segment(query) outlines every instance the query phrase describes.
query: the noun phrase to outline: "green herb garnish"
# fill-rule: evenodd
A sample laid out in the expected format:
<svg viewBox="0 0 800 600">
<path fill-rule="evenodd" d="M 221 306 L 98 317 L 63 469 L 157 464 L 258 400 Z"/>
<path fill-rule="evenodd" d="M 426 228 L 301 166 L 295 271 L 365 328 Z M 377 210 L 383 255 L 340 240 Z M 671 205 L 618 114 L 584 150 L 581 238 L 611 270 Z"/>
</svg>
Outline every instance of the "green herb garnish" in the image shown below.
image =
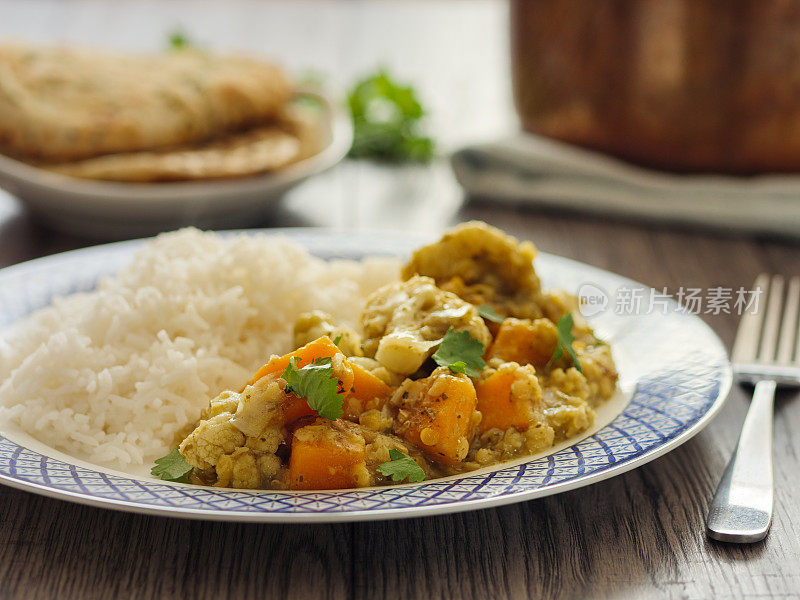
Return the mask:
<svg viewBox="0 0 800 600">
<path fill-rule="evenodd" d="M 182 30 L 173 30 L 168 37 L 168 47 L 173 50 L 183 49 L 194 46 L 193 42 L 189 38 Z"/>
<path fill-rule="evenodd" d="M 489 305 L 482 305 L 477 307 L 478 312 L 480 316 L 486 320 L 497 323 L 502 323 L 505 319 L 500 315 L 499 315 L 493 307 Z"/>
<path fill-rule="evenodd" d="M 289 363 L 281 376 L 288 384 L 286 391 L 305 398 L 310 408 L 317 411 L 319 416 L 333 420 L 339 418 L 343 413 L 343 399 L 338 390 L 338 381 L 334 375 L 331 357 L 325 357 L 316 358 L 310 364 L 298 369 L 300 358 L 295 356 L 291 358 Z"/>
<path fill-rule="evenodd" d="M 316 69 L 306 69 L 296 74 L 294 79 L 298 85 L 303 85 L 317 87 L 322 86 L 327 78 L 324 72 Z"/>
<path fill-rule="evenodd" d="M 189 474 L 193 468 L 180 453 L 177 448 L 173 448 L 166 456 L 155 460 L 155 466 L 151 468 L 151 474 L 165 481 L 189 483 Z"/>
<path fill-rule="evenodd" d="M 375 75 L 368 77 L 357 83 L 348 95 L 348 102 L 354 126 L 354 139 L 349 155 L 356 158 L 364 158 L 395 162 L 429 162 L 434 154 L 434 144 L 431 138 L 420 134 L 420 122 L 426 113 L 417 98 L 415 90 L 410 86 L 405 86 L 393 81 L 385 71 L 381 70 Z"/>
<path fill-rule="evenodd" d="M 578 371 L 582 373 L 582 369 L 578 358 L 573 347 L 575 337 L 572 333 L 574 322 L 573 317 L 571 313 L 567 313 L 557 322 L 558 341 L 557 346 L 548 364 L 551 365 L 561 358 L 565 351 L 571 359 L 574 366 Z"/>
<path fill-rule="evenodd" d="M 466 373 L 466 363 L 463 361 L 458 361 L 448 365 L 451 371 L 457 373 Z"/>
<path fill-rule="evenodd" d="M 325 106 L 323 102 L 315 96 L 307 95 L 298 95 L 290 99 L 290 103 L 294 106 L 302 110 L 317 112 L 321 111 Z"/>
<path fill-rule="evenodd" d="M 432 357 L 439 366 L 448 366 L 453 373 L 465 373 L 471 377 L 478 377 L 481 370 L 486 366 L 482 357 L 484 353 L 484 345 L 479 341 L 471 336 L 468 331 L 456 331 L 451 327 L 446 334 L 436 352 Z"/>
<path fill-rule="evenodd" d="M 412 483 L 417 483 L 425 480 L 425 472 L 415 460 L 395 449 L 389 449 L 390 461 L 383 463 L 377 467 L 377 471 L 386 477 L 391 476 L 392 482 L 399 482 L 407 479 Z"/>
<path fill-rule="evenodd" d="M 335 344 L 338 348 L 339 346 L 339 344 L 343 336 L 344 335 L 340 333 L 340 334 L 336 336 L 337 337 L 333 340 L 334 346 Z"/>
</svg>

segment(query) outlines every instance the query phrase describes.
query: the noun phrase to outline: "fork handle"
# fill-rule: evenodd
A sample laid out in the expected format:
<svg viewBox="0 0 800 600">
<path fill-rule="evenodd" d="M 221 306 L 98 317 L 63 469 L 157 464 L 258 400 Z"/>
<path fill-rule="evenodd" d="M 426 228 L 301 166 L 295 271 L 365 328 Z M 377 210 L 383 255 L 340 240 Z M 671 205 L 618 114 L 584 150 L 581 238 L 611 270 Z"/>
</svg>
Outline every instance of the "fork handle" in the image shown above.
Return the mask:
<svg viewBox="0 0 800 600">
<path fill-rule="evenodd" d="M 766 537 L 772 521 L 773 501 L 772 435 L 773 427 L 773 410 L 776 381 L 762 380 L 756 384 L 752 401 L 745 420 L 736 449 L 723 475 L 710 507 L 707 523 L 707 536 L 720 541 L 742 543 L 750 543 L 760 541 Z"/>
</svg>

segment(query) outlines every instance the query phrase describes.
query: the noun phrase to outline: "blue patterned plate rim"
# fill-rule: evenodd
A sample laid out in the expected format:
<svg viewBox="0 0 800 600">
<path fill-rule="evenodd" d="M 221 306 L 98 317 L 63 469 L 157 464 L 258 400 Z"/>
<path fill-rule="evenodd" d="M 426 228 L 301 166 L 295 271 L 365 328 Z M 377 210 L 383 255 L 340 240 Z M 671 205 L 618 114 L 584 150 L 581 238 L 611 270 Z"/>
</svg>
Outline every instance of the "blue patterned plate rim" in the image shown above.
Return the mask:
<svg viewBox="0 0 800 600">
<path fill-rule="evenodd" d="M 546 455 L 517 460 L 495 468 L 428 482 L 381 488 L 323 492 L 238 491 L 170 483 L 110 471 L 31 450 L 0 433 L 0 483 L 50 497 L 117 510 L 167 516 L 213 520 L 275 522 L 334 522 L 415 517 L 492 507 L 550 495 L 595 483 L 636 468 L 676 448 L 704 428 L 721 408 L 731 387 L 732 375 L 725 347 L 713 331 L 698 317 L 681 311 L 670 301 L 671 313 L 617 316 L 609 313 L 589 319 L 602 335 L 610 337 L 622 378 L 631 382 L 631 396 L 616 415 L 596 431 Z M 134 240 L 81 249 L 32 260 L 0 270 L 0 331 L 60 295 L 93 288 L 100 276 L 111 274 L 125 264 L 144 240 Z M 249 234 L 284 235 L 324 258 L 357 258 L 368 254 L 401 255 L 434 237 L 387 231 L 346 231 L 296 228 L 245 231 Z M 536 265 L 546 286 L 572 288 L 588 282 L 602 289 L 650 289 L 624 277 L 562 257 L 540 253 Z"/>
</svg>

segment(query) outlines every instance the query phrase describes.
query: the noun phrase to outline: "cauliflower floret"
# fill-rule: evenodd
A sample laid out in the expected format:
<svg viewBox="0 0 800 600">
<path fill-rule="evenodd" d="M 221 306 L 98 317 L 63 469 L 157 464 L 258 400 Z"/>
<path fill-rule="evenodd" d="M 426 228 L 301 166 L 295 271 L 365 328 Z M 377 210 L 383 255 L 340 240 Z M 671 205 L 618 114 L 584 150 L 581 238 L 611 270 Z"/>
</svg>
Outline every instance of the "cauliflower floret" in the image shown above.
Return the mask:
<svg viewBox="0 0 800 600">
<path fill-rule="evenodd" d="M 588 397 L 590 404 L 595 405 L 611 397 L 616 390 L 618 375 L 609 346 L 604 344 L 587 345 L 581 342 L 575 342 L 574 346 L 580 362 L 589 390 Z"/>
<path fill-rule="evenodd" d="M 253 385 L 246 388 L 241 394 L 237 394 L 238 400 L 231 422 L 245 435 L 253 437 L 257 436 L 267 428 L 271 423 L 276 423 L 280 416 L 281 404 L 285 397 L 284 389 L 286 382 L 282 379 L 273 380 L 266 377 L 259 380 Z"/>
<path fill-rule="evenodd" d="M 590 427 L 594 421 L 595 413 L 590 404 L 591 389 L 585 376 L 573 366 L 565 370 L 560 368 L 553 369 L 542 381 L 543 397 L 547 422 L 554 429 L 556 440 L 574 436 Z"/>
<path fill-rule="evenodd" d="M 570 367 L 566 369 L 560 368 L 552 369 L 543 379 L 543 387 L 555 389 L 567 395 L 584 400 L 588 400 L 590 392 L 586 377 L 574 367 Z"/>
<path fill-rule="evenodd" d="M 239 394 L 231 391 L 224 391 L 215 398 L 210 401 L 209 406 L 201 411 L 201 419 L 209 419 L 223 412 L 235 412 L 239 401 Z"/>
<path fill-rule="evenodd" d="M 594 423 L 595 412 L 584 399 L 568 395 L 557 389 L 545 388 L 543 394 L 545 402 L 549 407 L 545 409 L 548 424 L 554 429 L 556 440 L 572 437 L 588 429 Z"/>
<path fill-rule="evenodd" d="M 280 459 L 274 454 L 283 440 L 282 421 L 286 396 L 284 392 L 285 382 L 281 379 L 265 377 L 245 388 L 241 393 L 226 391 L 211 401 L 208 408 L 203 411 L 201 420 L 194 430 L 180 443 L 179 450 L 188 463 L 203 472 L 203 478 L 210 479 L 217 487 L 256 488 L 266 487 L 276 475 L 281 467 Z"/>
<path fill-rule="evenodd" d="M 256 458 L 251 450 L 247 448 L 237 448 L 233 453 L 222 455 L 219 459 L 216 466 L 217 478 L 215 486 L 220 487 L 249 488 L 259 488 L 261 477 L 256 462 Z"/>
<path fill-rule="evenodd" d="M 232 414 L 223 412 L 207 420 L 201 420 L 197 427 L 186 437 L 179 447 L 179 451 L 191 465 L 202 470 L 208 470 L 215 466 L 222 455 L 233 453 L 235 449 L 244 445 L 246 436 L 232 423 Z"/>
<path fill-rule="evenodd" d="M 379 289 L 368 298 L 362 317 L 362 324 L 366 337 L 363 348 L 366 355 L 374 358 L 394 373 L 411 374 L 418 370 L 434 351 L 450 328 L 468 331 L 471 336 L 487 346 L 492 339 L 487 327 L 474 306 L 464 301 L 454 294 L 439 289 L 430 277 L 413 277 L 407 281 L 391 284 Z"/>
<path fill-rule="evenodd" d="M 301 314 L 294 326 L 294 341 L 296 347 L 300 347 L 323 336 L 327 336 L 332 340 L 338 340 L 337 347 L 348 357 L 360 357 L 364 355 L 361 349 L 361 339 L 358 333 L 350 327 L 343 325 L 335 325 L 331 316 L 324 312 L 317 310 Z"/>
<path fill-rule="evenodd" d="M 538 318 L 542 316 L 541 302 L 542 298 L 540 282 L 532 263 L 536 255 L 536 249 L 531 242 L 519 243 L 516 239 L 495 228 L 479 222 L 469 222 L 460 225 L 445 233 L 440 241 L 423 247 L 414 252 L 410 260 L 402 269 L 402 278 L 409 279 L 415 275 L 431 276 L 440 288 L 454 293 L 463 299 L 475 305 L 491 305 L 500 315 L 521 318 Z"/>
<path fill-rule="evenodd" d="M 279 472 L 281 468 L 281 460 L 273 454 L 266 454 L 260 455 L 247 446 L 236 449 L 233 453 L 220 456 L 216 466 L 216 472 L 217 478 L 214 484 L 217 487 L 228 487 L 244 489 L 254 489 L 266 487 L 269 483 Z"/>
</svg>

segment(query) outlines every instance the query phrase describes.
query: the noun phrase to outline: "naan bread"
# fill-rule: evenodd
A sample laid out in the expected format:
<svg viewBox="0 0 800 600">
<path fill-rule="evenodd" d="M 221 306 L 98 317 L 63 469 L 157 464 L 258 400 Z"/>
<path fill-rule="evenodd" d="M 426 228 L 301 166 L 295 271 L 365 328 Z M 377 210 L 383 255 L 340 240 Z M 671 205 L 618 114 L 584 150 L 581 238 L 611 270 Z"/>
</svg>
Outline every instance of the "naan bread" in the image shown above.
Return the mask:
<svg viewBox="0 0 800 600">
<path fill-rule="evenodd" d="M 52 161 L 74 160 L 106 154 L 155 149 L 198 142 L 252 125 L 261 124 L 276 115 L 291 96 L 291 86 L 282 71 L 275 65 L 243 57 L 210 55 L 196 50 L 177 50 L 155 56 L 126 56 L 103 52 L 54 47 L 0 44 L 0 151 L 22 158 Z"/>
<path fill-rule="evenodd" d="M 75 162 L 41 166 L 53 171 L 74 177 L 110 181 L 144 182 L 233 178 L 273 171 L 316 153 L 320 144 L 318 127 L 315 119 L 296 110 L 286 109 L 274 124 L 252 128 L 242 132 L 229 135 L 195 147 L 187 147 L 158 151 L 146 151 L 108 155 Z"/>
</svg>

